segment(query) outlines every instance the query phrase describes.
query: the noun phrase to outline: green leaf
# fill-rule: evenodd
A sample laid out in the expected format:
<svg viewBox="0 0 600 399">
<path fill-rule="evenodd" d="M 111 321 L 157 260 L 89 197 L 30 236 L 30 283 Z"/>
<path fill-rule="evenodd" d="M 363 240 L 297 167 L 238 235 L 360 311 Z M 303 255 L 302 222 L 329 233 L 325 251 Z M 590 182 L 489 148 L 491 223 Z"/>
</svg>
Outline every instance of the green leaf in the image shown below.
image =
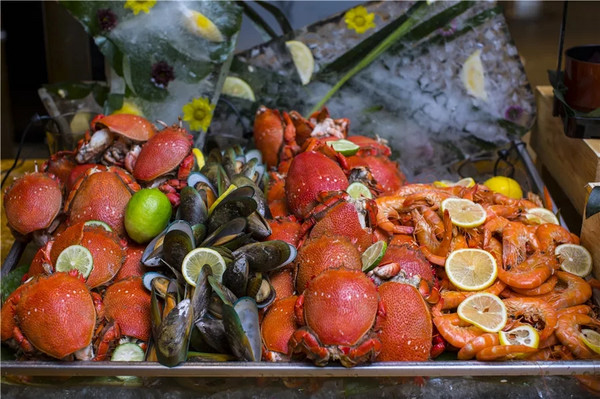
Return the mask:
<svg viewBox="0 0 600 399">
<path fill-rule="evenodd" d="M 22 278 L 29 269 L 29 265 L 23 265 L 9 272 L 6 277 L 2 278 L 0 282 L 1 297 L 2 305 L 7 298 L 16 288 L 20 286 Z"/>
<path fill-rule="evenodd" d="M 585 213 L 586 219 L 600 212 L 600 186 L 595 186 L 592 190 L 588 198 L 586 206 Z"/>
</svg>

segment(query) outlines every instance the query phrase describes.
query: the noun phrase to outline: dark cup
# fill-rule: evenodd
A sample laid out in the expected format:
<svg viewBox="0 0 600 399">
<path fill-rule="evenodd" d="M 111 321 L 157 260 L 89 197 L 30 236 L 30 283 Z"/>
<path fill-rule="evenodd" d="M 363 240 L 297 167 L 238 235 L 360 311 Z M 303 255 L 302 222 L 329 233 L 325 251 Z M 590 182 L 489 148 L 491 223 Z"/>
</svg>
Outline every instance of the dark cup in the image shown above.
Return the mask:
<svg viewBox="0 0 600 399">
<path fill-rule="evenodd" d="M 566 102 L 574 109 L 584 112 L 589 112 L 600 107 L 600 45 L 587 45 L 570 48 L 565 52 L 566 60 L 564 80 L 567 88 L 566 97 Z"/>
</svg>

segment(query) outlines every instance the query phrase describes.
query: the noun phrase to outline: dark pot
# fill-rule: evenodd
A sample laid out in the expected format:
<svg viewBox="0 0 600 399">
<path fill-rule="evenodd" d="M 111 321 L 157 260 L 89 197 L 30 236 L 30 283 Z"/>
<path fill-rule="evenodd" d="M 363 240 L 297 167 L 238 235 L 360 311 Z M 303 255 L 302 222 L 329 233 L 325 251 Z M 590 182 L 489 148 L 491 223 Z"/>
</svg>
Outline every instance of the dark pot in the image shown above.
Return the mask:
<svg viewBox="0 0 600 399">
<path fill-rule="evenodd" d="M 566 97 L 567 103 L 574 109 L 584 112 L 588 112 L 600 107 L 600 45 L 586 45 L 571 48 L 565 51 L 566 60 L 565 71 L 565 84 L 567 88 Z"/>
</svg>

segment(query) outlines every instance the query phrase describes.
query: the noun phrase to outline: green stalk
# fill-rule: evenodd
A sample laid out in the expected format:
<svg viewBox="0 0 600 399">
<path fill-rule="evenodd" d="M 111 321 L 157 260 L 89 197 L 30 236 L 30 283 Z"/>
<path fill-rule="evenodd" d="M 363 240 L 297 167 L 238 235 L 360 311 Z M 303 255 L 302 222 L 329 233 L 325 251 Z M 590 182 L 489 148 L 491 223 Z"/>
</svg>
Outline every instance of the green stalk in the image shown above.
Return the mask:
<svg viewBox="0 0 600 399">
<path fill-rule="evenodd" d="M 365 56 L 364 58 L 343 76 L 329 91 L 310 111 L 308 115 L 309 115 L 321 109 L 326 102 L 350 79 L 356 74 L 373 62 L 378 56 L 384 52 L 395 42 L 407 34 L 420 20 L 420 18 L 424 13 L 427 3 L 423 1 L 421 4 L 408 19 Z"/>
</svg>

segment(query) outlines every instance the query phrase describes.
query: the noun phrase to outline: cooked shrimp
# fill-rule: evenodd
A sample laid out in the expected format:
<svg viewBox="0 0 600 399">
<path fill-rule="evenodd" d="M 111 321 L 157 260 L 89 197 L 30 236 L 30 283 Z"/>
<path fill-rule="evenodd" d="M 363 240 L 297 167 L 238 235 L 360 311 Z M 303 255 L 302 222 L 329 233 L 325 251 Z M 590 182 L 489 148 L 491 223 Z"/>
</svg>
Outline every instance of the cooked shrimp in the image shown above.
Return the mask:
<svg viewBox="0 0 600 399">
<path fill-rule="evenodd" d="M 511 287 L 525 289 L 532 289 L 538 287 L 548 279 L 552 274 L 554 269 L 553 266 L 556 262 L 554 255 L 548 255 L 538 252 L 530 256 L 520 263 L 516 264 L 506 264 L 498 268 L 498 278 Z"/>
<path fill-rule="evenodd" d="M 462 348 L 458 351 L 457 358 L 460 360 L 468 360 L 474 358 L 478 352 L 485 348 L 493 346 L 499 345 L 499 338 L 497 333 L 486 333 L 475 338 L 470 341 Z"/>
<path fill-rule="evenodd" d="M 558 282 L 558 279 L 554 274 L 543 283 L 539 286 L 535 288 L 529 289 L 512 288 L 512 290 L 518 293 L 523 295 L 530 296 L 542 295 L 552 291 Z"/>
<path fill-rule="evenodd" d="M 392 220 L 396 220 L 400 217 L 398 211 L 404 211 L 403 207 L 404 197 L 396 196 L 383 196 L 375 199 L 375 202 L 377 206 L 377 211 L 376 222 L 378 227 L 389 233 L 396 234 L 412 234 L 414 230 L 412 226 L 404 226 L 393 223 Z"/>
<path fill-rule="evenodd" d="M 435 210 L 439 209 L 441 202 L 446 199 L 452 197 L 456 197 L 456 195 L 450 191 L 446 191 L 439 189 L 431 189 L 424 191 L 418 192 L 407 196 L 404 202 L 404 207 L 408 207 L 411 208 L 417 206 L 421 206 L 426 205 L 430 207 Z"/>
<path fill-rule="evenodd" d="M 438 331 L 447 342 L 459 349 L 463 347 L 474 338 L 485 333 L 483 330 L 471 324 L 463 322 L 456 313 L 446 314 L 442 314 L 441 311 L 443 300 L 440 300 L 437 305 L 432 308 L 433 321 Z"/>
<path fill-rule="evenodd" d="M 480 361 L 485 361 L 506 360 L 513 359 L 520 356 L 524 354 L 536 352 L 539 349 L 524 345 L 496 345 L 494 346 L 487 347 L 479 351 L 476 355 L 476 359 Z"/>
<path fill-rule="evenodd" d="M 506 287 L 506 284 L 501 281 L 497 279 L 494 284 L 487 288 L 481 291 L 475 291 L 471 292 L 467 291 L 454 291 L 448 290 L 441 292 L 441 296 L 443 299 L 442 309 L 444 310 L 457 308 L 460 304 L 463 301 L 470 296 L 481 292 L 490 293 L 495 295 L 499 295 Z"/>
<path fill-rule="evenodd" d="M 506 307 L 508 316 L 513 322 L 517 321 L 521 323 L 528 323 L 538 330 L 540 340 L 544 340 L 552 334 L 557 324 L 557 314 L 555 309 L 545 301 L 535 298 L 521 297 L 523 298 L 510 298 L 502 300 Z"/>
<path fill-rule="evenodd" d="M 565 314 L 560 317 L 556 328 L 556 335 L 562 344 L 568 347 L 575 357 L 579 359 L 598 359 L 600 356 L 589 348 L 582 340 L 581 327 L 585 326 L 590 327 L 600 328 L 600 321 L 597 320 L 586 314 L 575 313 L 573 314 Z"/>
<path fill-rule="evenodd" d="M 573 237 L 573 235 L 566 229 L 562 226 L 550 223 L 538 225 L 536 232 L 536 237 L 538 240 L 540 246 L 540 250 L 550 253 L 554 253 L 556 246 L 567 243 L 578 244 L 579 240 Z"/>
<path fill-rule="evenodd" d="M 556 309 L 560 309 L 583 304 L 592 297 L 592 290 L 590 284 L 580 277 L 567 272 L 557 271 L 554 273 L 559 280 L 553 291 L 537 297 L 551 304 Z"/>
</svg>

